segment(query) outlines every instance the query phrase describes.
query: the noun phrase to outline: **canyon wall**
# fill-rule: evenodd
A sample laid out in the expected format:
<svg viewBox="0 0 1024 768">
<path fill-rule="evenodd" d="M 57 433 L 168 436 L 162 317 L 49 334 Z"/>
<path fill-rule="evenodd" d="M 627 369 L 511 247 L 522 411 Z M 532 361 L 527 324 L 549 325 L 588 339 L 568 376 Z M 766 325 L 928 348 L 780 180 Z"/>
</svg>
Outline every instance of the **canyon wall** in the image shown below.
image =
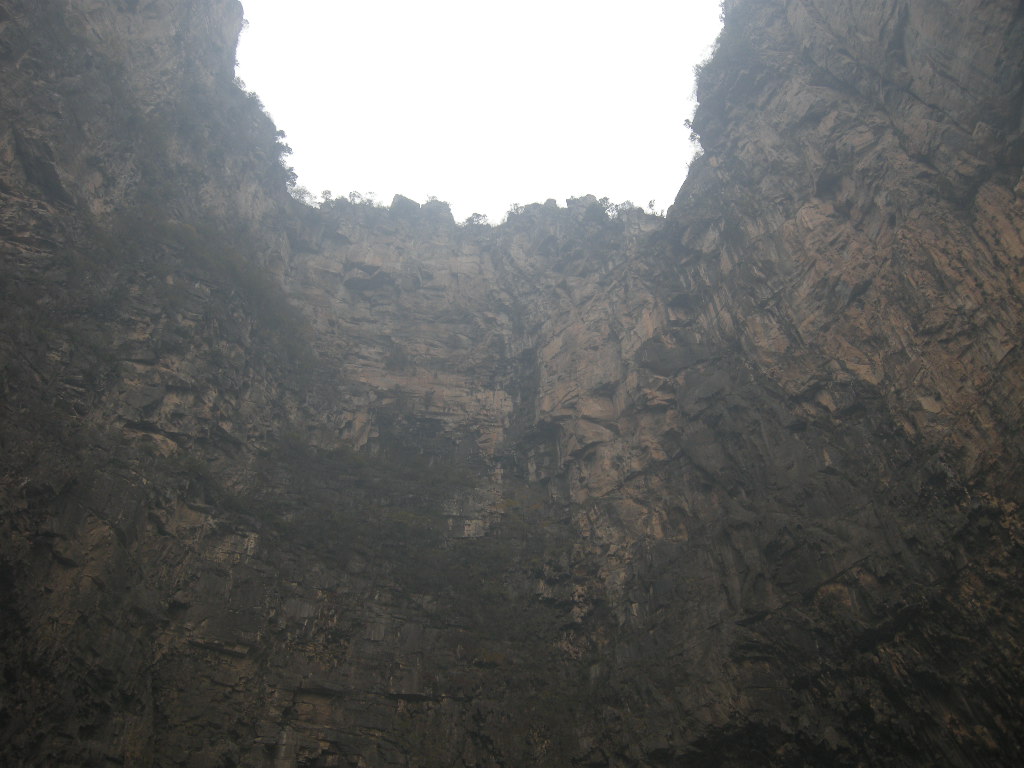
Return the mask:
<svg viewBox="0 0 1024 768">
<path fill-rule="evenodd" d="M 6 765 L 254 766 L 579 766 L 1018 765 L 1022 760 L 1022 660 L 1024 320 L 1024 5 L 1017 1 L 731 0 L 714 56 L 701 69 L 692 131 L 703 148 L 667 217 L 608 210 L 592 197 L 522 207 L 498 227 L 454 223 L 446 204 L 396 198 L 388 208 L 336 199 L 314 209 L 289 198 L 282 135 L 232 76 L 242 8 L 235 0 L 0 0 L 0 365 L 0 664 L 0 752 Z"/>
</svg>

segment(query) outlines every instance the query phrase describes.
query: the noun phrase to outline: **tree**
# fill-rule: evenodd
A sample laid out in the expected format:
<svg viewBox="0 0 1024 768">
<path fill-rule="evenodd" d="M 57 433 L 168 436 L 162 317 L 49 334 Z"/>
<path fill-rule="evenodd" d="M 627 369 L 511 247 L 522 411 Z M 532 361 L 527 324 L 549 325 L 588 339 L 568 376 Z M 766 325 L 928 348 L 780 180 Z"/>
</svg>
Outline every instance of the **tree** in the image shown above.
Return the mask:
<svg viewBox="0 0 1024 768">
<path fill-rule="evenodd" d="M 312 206 L 314 202 L 314 196 L 310 193 L 308 189 L 303 186 L 293 184 L 290 185 L 288 190 L 290 195 L 296 200 L 306 205 Z"/>
</svg>

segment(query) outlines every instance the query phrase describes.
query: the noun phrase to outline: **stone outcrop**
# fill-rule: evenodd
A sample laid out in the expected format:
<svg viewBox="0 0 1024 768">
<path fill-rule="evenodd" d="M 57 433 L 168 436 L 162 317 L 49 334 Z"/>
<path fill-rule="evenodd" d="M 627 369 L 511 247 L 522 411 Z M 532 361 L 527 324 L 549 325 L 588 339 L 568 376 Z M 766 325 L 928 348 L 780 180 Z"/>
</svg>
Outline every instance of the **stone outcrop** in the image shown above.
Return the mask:
<svg viewBox="0 0 1024 768">
<path fill-rule="evenodd" d="M 388 208 L 336 199 L 314 210 L 289 198 L 280 134 L 233 78 L 233 48 L 243 14 L 235 0 L 0 0 L 0 365 L 0 612 L 0 752 L 6 765 L 299 766 L 1019 765 L 1022 755 L 1022 477 L 1024 185 L 1024 15 L 1018 2 L 735 0 L 725 3 L 725 30 L 700 76 L 693 129 L 703 149 L 666 218 L 606 209 L 593 197 L 525 206 L 497 227 L 454 223 L 446 205 L 396 198 Z"/>
</svg>

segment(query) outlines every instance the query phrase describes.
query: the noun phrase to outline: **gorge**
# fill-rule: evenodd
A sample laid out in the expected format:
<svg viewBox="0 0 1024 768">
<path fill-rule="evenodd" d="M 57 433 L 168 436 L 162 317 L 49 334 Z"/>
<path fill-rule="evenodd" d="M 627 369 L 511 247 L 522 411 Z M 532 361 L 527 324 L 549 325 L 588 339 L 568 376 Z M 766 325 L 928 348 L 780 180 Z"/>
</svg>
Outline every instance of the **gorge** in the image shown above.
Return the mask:
<svg viewBox="0 0 1024 768">
<path fill-rule="evenodd" d="M 1009 766 L 1024 763 L 1024 471 L 1024 275 L 1024 4 L 1018 0 L 725 0 L 723 32 L 699 79 L 693 129 L 703 148 L 666 217 L 607 209 L 592 197 L 523 206 L 498 227 L 455 223 L 445 203 L 395 198 L 388 208 L 336 199 L 316 209 L 292 199 L 278 130 L 232 75 L 243 7 L 235 0 L 0 0 L 0 387 L 0 759 L 6 765 L 285 766 Z"/>
</svg>

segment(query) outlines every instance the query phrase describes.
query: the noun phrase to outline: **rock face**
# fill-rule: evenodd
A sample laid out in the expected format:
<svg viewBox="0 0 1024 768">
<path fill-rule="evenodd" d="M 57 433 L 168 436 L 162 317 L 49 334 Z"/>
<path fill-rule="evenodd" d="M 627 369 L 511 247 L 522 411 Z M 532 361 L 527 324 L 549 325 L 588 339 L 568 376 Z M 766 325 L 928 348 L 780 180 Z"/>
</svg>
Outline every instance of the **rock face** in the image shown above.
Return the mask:
<svg viewBox="0 0 1024 768">
<path fill-rule="evenodd" d="M 704 149 L 665 220 L 628 210 L 611 217 L 593 197 L 524 207 L 498 227 L 456 225 L 444 204 L 395 199 L 389 209 L 337 200 L 315 211 L 289 198 L 276 127 L 233 81 L 233 48 L 243 14 L 236 0 L 0 0 L 0 326 L 0 543 L 0 754 L 5 765 L 256 766 L 582 766 L 1017 765 L 1024 761 L 1024 553 L 1022 448 L 1024 297 L 1024 7 L 1018 2 L 739 0 L 725 3 L 725 30 L 700 79 L 693 127 Z"/>
</svg>

